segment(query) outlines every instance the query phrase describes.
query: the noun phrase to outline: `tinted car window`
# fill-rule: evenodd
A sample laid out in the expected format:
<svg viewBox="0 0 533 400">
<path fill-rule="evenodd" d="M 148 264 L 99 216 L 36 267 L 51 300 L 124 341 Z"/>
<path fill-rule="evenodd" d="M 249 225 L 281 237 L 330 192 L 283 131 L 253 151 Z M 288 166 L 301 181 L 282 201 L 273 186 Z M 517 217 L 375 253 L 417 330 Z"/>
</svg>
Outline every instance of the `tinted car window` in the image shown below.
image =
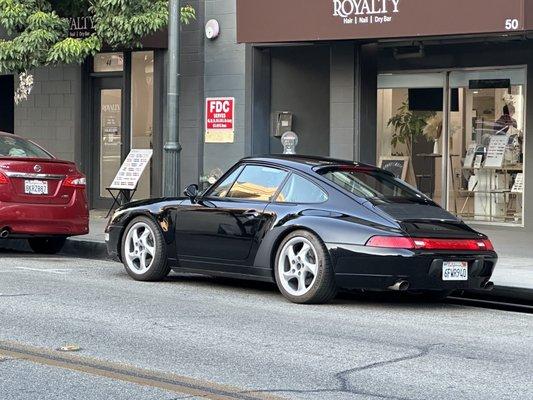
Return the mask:
<svg viewBox="0 0 533 400">
<path fill-rule="evenodd" d="M 302 203 L 321 203 L 327 200 L 327 196 L 325 192 L 315 184 L 304 178 L 296 174 L 292 174 L 285 184 L 283 188 L 276 199 L 277 202 Z"/>
<path fill-rule="evenodd" d="M 378 170 L 351 168 L 330 168 L 319 172 L 326 178 L 335 184 L 351 192 L 359 197 L 367 199 L 377 204 L 384 202 L 403 203 L 407 202 L 422 203 L 428 203 L 427 198 L 398 179 Z"/>
<path fill-rule="evenodd" d="M 229 190 L 239 174 L 243 169 L 242 165 L 229 175 L 209 193 L 209 197 L 224 197 L 228 195 Z"/>
<path fill-rule="evenodd" d="M 0 157 L 21 158 L 35 158 L 52 159 L 53 157 L 48 153 L 36 145 L 29 141 L 20 138 L 0 135 Z"/>
<path fill-rule="evenodd" d="M 227 197 L 265 201 L 270 201 L 287 175 L 287 172 L 275 168 L 260 166 L 246 166 L 244 170 L 240 175 L 231 189 Z"/>
</svg>

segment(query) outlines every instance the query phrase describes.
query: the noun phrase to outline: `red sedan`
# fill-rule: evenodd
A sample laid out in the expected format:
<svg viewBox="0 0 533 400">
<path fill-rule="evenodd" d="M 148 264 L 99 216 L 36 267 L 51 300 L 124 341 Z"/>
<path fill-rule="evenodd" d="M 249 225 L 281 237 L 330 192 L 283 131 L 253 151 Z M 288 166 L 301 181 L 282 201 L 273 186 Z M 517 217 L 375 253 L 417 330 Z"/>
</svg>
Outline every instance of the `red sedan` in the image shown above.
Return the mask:
<svg viewBox="0 0 533 400">
<path fill-rule="evenodd" d="M 41 147 L 30 141 L 14 135 L 0 132 L 0 240 L 11 238 L 27 238 L 32 249 L 37 253 L 54 254 L 61 250 L 67 237 L 87 234 L 89 230 L 89 217 L 86 190 L 86 178 L 76 167 L 74 163 L 57 159 Z"/>
</svg>

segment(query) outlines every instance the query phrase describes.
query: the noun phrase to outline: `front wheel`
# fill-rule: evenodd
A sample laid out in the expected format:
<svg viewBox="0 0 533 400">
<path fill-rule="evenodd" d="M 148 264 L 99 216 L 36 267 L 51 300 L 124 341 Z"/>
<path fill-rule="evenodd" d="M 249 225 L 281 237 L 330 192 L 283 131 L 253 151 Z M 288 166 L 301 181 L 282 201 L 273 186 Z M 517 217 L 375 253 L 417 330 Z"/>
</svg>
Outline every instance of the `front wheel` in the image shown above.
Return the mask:
<svg viewBox="0 0 533 400">
<path fill-rule="evenodd" d="M 32 238 L 28 239 L 29 246 L 35 253 L 40 254 L 53 255 L 59 253 L 62 249 L 66 241 L 66 237 L 49 237 L 47 238 Z"/>
<path fill-rule="evenodd" d="M 286 298 L 295 303 L 316 304 L 325 303 L 333 299 L 337 292 L 333 268 L 326 248 L 321 240 L 313 234 L 307 231 L 300 230 L 290 233 L 281 243 L 276 254 L 275 274 L 277 285 L 281 292 Z"/>
<path fill-rule="evenodd" d="M 126 271 L 133 279 L 141 281 L 157 281 L 166 277 L 170 271 L 167 258 L 166 245 L 161 231 L 158 226 L 152 219 L 142 216 L 132 220 L 127 227 L 124 233 L 122 241 L 122 258 Z"/>
</svg>

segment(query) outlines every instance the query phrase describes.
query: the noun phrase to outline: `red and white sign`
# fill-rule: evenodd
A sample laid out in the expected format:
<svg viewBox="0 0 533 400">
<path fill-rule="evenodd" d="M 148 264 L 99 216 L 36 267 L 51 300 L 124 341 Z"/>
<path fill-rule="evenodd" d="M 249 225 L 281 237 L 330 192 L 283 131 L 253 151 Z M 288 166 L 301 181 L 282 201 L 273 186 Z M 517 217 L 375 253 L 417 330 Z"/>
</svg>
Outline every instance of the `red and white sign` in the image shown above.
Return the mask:
<svg viewBox="0 0 533 400">
<path fill-rule="evenodd" d="M 206 142 L 233 142 L 234 124 L 235 98 L 230 97 L 222 97 L 218 98 L 206 98 L 206 108 L 205 112 L 206 118 Z"/>
<path fill-rule="evenodd" d="M 206 98 L 206 126 L 207 130 L 234 130 L 234 110 L 235 98 Z"/>
</svg>

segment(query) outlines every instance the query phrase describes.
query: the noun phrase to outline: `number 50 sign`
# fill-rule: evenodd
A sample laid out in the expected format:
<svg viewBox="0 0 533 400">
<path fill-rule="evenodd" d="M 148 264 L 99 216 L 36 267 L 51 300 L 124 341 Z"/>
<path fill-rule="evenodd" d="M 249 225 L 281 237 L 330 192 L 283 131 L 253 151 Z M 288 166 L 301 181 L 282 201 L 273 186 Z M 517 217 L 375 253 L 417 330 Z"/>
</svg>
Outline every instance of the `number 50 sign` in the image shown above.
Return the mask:
<svg viewBox="0 0 533 400">
<path fill-rule="evenodd" d="M 207 98 L 205 111 L 206 127 L 205 139 L 206 143 L 234 143 L 234 129 L 235 99 L 232 97 L 219 97 L 217 98 Z"/>
</svg>

